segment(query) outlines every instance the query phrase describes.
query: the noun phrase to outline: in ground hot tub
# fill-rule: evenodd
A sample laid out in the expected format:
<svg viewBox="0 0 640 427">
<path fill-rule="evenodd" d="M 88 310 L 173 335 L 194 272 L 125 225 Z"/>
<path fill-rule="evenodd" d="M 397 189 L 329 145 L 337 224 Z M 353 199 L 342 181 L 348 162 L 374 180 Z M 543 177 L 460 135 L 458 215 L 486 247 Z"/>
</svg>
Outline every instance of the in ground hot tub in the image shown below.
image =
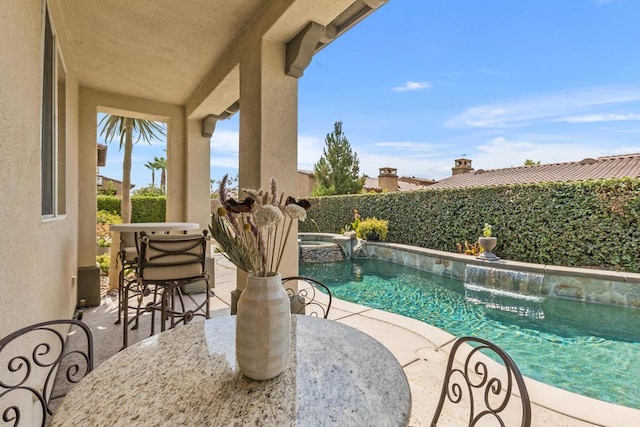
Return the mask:
<svg viewBox="0 0 640 427">
<path fill-rule="evenodd" d="M 298 238 L 300 253 L 300 261 L 311 263 L 323 263 L 339 261 L 350 258 L 351 252 L 351 238 L 340 234 L 322 233 L 299 233 Z"/>
</svg>

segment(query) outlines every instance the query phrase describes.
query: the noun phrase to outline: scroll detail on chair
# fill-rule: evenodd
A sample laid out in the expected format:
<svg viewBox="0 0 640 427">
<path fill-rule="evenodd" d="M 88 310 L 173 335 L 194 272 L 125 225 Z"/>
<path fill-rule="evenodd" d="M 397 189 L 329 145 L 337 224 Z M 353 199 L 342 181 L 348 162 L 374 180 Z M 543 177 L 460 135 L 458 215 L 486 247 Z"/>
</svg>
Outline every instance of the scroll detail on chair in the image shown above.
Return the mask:
<svg viewBox="0 0 640 427">
<path fill-rule="evenodd" d="M 10 334 L 0 340 L 0 408 L 1 420 L 15 426 L 27 426 L 38 425 L 45 426 L 49 416 L 53 413 L 53 401 L 65 395 L 71 387 L 93 369 L 93 338 L 89 326 L 78 320 L 62 319 L 43 322 L 25 327 Z"/>
<path fill-rule="evenodd" d="M 319 317 L 327 318 L 332 302 L 332 297 L 330 289 L 325 285 L 319 281 L 308 277 L 295 276 L 282 279 L 282 283 L 286 290 L 290 298 L 291 304 L 291 312 L 295 314 L 304 314 Z M 295 282 L 297 282 L 296 292 L 291 286 L 291 283 L 287 287 L 287 282 Z"/>
<path fill-rule="evenodd" d="M 455 341 L 449 357 L 439 402 L 431 424 L 432 427 L 436 426 L 440 418 L 445 404 L 459 405 L 454 412 L 468 414 L 468 426 L 475 426 L 482 420 L 486 420 L 496 425 L 529 427 L 531 423 L 531 410 L 529 396 L 522 376 L 514 361 L 502 348 L 482 338 L 470 337 L 461 337 Z M 511 419 L 520 418 L 517 423 Z"/>
</svg>

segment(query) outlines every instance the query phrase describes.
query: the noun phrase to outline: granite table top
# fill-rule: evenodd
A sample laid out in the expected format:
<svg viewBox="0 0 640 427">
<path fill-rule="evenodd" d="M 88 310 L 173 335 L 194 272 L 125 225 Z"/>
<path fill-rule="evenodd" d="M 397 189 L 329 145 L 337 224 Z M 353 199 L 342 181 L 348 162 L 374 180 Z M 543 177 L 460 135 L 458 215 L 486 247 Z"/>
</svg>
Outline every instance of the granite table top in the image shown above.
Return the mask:
<svg viewBox="0 0 640 427">
<path fill-rule="evenodd" d="M 192 323 L 149 337 L 111 357 L 77 384 L 65 398 L 51 419 L 50 426 L 226 426 L 320 426 L 329 425 L 352 426 L 403 426 L 408 424 L 411 407 L 411 393 L 403 369 L 390 351 L 372 337 L 341 323 L 309 316 L 293 315 L 290 361 L 285 371 L 273 380 L 255 381 L 244 377 L 238 369 L 235 358 L 235 316 L 225 316 Z"/>
</svg>

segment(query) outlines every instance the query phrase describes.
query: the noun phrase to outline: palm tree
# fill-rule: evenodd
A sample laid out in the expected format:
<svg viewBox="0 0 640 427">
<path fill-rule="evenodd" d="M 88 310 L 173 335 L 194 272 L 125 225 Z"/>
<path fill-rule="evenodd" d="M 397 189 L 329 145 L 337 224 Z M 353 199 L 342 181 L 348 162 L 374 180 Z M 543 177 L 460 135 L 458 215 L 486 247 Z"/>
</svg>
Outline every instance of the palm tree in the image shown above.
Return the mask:
<svg viewBox="0 0 640 427">
<path fill-rule="evenodd" d="M 131 217 L 131 201 L 130 197 L 131 181 L 131 159 L 134 141 L 133 136 L 134 132 L 137 133 L 136 143 L 141 139 L 150 144 L 153 139 L 160 139 L 159 135 L 165 137 L 166 131 L 164 124 L 157 122 L 147 120 L 131 118 L 107 114 L 100 121 L 98 127 L 103 126 L 100 135 L 105 135 L 106 142 L 111 142 L 115 136 L 119 136 L 120 144 L 120 150 L 124 147 L 121 211 L 122 219 L 122 223 L 130 223 Z"/>
<path fill-rule="evenodd" d="M 153 164 L 155 165 L 155 168 L 161 170 L 160 188 L 166 193 L 166 176 L 167 162 L 165 158 L 164 157 L 160 157 L 154 156 L 154 160 Z"/>
<path fill-rule="evenodd" d="M 149 169 L 151 171 L 152 177 L 152 187 L 155 187 L 155 170 L 157 169 L 156 165 L 152 162 L 147 162 L 145 165 L 145 167 Z"/>
</svg>

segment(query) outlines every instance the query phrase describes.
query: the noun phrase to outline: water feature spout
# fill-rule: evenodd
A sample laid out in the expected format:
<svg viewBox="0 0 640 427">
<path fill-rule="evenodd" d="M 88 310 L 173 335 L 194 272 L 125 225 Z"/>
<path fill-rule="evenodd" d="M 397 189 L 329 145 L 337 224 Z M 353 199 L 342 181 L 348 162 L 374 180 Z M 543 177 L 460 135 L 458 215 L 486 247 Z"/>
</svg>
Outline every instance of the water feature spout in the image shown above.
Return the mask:
<svg viewBox="0 0 640 427">
<path fill-rule="evenodd" d="M 465 291 L 465 299 L 475 304 L 481 304 L 488 307 L 517 314 L 522 316 L 539 319 L 545 318 L 542 303 L 545 299 L 542 293 L 542 283 L 544 278 L 543 274 L 509 270 L 472 265 L 466 265 L 464 285 Z"/>
</svg>

